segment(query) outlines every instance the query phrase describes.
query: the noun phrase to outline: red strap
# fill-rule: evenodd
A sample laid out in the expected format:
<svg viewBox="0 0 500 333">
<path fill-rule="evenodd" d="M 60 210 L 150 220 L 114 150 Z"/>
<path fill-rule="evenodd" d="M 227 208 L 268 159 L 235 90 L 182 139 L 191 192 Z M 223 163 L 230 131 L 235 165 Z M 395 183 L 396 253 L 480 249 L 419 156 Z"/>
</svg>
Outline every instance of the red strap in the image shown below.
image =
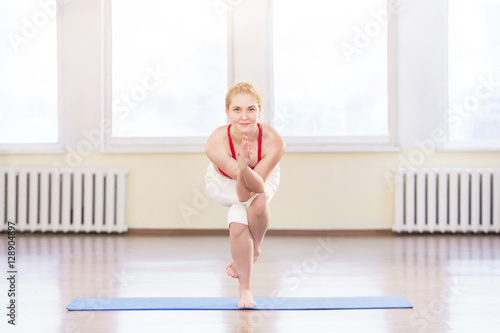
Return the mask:
<svg viewBox="0 0 500 333">
<path fill-rule="evenodd" d="M 219 168 L 218 169 L 221 173 L 223 175 L 228 178 L 233 179 L 228 175 L 224 172 L 224 171 Z"/>
<path fill-rule="evenodd" d="M 229 143 L 233 159 L 236 159 L 236 155 L 234 147 L 231 136 L 230 131 L 231 124 L 230 123 L 227 130 L 228 140 L 229 138 Z M 228 178 L 233 179 L 222 170 L 218 167 L 217 167 L 221 174 Z"/>
<path fill-rule="evenodd" d="M 260 124 L 261 123 L 257 123 L 259 129 L 258 144 L 258 163 L 261 159 L 262 141 L 262 128 Z"/>
<path fill-rule="evenodd" d="M 229 142 L 230 147 L 233 159 L 236 159 L 236 155 L 234 147 L 231 136 L 230 131 L 231 123 L 228 127 L 227 131 Z"/>
<path fill-rule="evenodd" d="M 258 163 L 261 159 L 262 143 L 262 128 L 260 124 L 261 123 L 257 123 L 259 129 L 258 142 Z M 236 159 L 236 155 L 234 147 L 231 136 L 230 131 L 231 124 L 230 124 L 227 131 L 229 142 L 230 147 L 233 159 L 237 160 Z M 232 178 L 219 168 L 218 169 L 221 173 L 223 175 L 231 179 L 233 179 Z"/>
</svg>

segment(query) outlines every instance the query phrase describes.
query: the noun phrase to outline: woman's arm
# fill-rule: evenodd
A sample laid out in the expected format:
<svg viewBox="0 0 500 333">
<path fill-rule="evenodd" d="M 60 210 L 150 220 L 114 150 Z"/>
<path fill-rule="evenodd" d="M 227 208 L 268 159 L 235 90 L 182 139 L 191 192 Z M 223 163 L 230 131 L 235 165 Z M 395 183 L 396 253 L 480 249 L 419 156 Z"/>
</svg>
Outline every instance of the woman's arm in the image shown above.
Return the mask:
<svg viewBox="0 0 500 333">
<path fill-rule="evenodd" d="M 248 191 L 255 193 L 263 193 L 265 181 L 271 173 L 278 163 L 283 153 L 284 147 L 282 146 L 276 146 L 274 150 L 260 161 L 253 170 L 248 166 L 244 167 L 240 167 L 240 178 L 242 178 L 243 182 L 240 186 L 244 183 Z M 244 193 L 244 189 L 241 189 L 241 192 Z"/>
<path fill-rule="evenodd" d="M 243 141 L 241 145 L 239 153 L 237 154 L 239 171 L 240 171 L 239 175 L 237 179 L 236 188 L 237 194 L 240 202 L 246 201 L 252 196 L 256 193 L 260 193 L 264 192 L 264 182 L 260 176 L 254 172 L 249 166 L 253 156 L 253 153 L 251 149 L 251 146 L 246 136 L 241 137 Z"/>
<path fill-rule="evenodd" d="M 257 173 L 248 166 L 240 170 L 240 177 L 243 181 L 248 191 L 255 193 L 263 193 L 264 191 L 264 183 L 265 183 L 261 176 L 257 174 Z"/>
<path fill-rule="evenodd" d="M 207 156 L 215 166 L 220 168 L 233 179 L 237 179 L 240 173 L 237 161 L 227 154 L 227 152 L 224 148 L 224 143 L 222 138 L 227 130 L 227 126 L 223 126 L 216 129 L 209 138 L 205 146 L 205 152 Z"/>
<path fill-rule="evenodd" d="M 241 171 L 236 181 L 236 191 L 240 202 L 244 202 L 250 199 L 255 193 L 255 192 L 249 190 L 246 183 L 242 172 L 241 174 Z"/>
<path fill-rule="evenodd" d="M 285 149 L 284 142 L 277 132 L 273 129 L 269 127 L 272 132 L 272 140 L 267 141 L 269 145 L 267 153 L 255 167 L 253 170 L 249 167 L 247 161 L 238 161 L 240 176 L 237 181 L 237 191 L 240 201 L 247 201 L 254 193 L 263 193 L 265 189 L 264 186 L 265 182 L 282 157 Z M 251 156 L 243 156 L 246 158 L 251 158 Z M 242 154 L 243 150 L 240 154 L 240 159 Z"/>
<path fill-rule="evenodd" d="M 253 171 L 259 175 L 262 179 L 265 182 L 269 176 L 281 159 L 284 153 L 285 149 L 285 145 L 283 140 L 279 134 L 272 128 L 268 126 L 269 132 L 272 136 L 272 139 L 268 141 L 266 149 L 267 153 L 255 167 Z"/>
<path fill-rule="evenodd" d="M 240 169 L 239 164 L 239 156 L 238 161 L 229 156 L 224 148 L 224 143 L 222 139 L 227 131 L 227 126 L 221 126 L 212 133 L 207 142 L 205 148 L 205 153 L 215 166 L 220 167 L 224 172 L 237 181 L 236 188 L 238 197 L 241 202 L 247 201 L 252 196 L 256 193 L 264 193 L 264 184 L 267 179 L 282 157 L 285 149 L 284 142 L 277 132 L 272 127 L 267 127 L 271 136 L 271 140 L 266 140 L 266 148 L 267 152 L 253 170 L 246 163 L 246 167 Z"/>
</svg>

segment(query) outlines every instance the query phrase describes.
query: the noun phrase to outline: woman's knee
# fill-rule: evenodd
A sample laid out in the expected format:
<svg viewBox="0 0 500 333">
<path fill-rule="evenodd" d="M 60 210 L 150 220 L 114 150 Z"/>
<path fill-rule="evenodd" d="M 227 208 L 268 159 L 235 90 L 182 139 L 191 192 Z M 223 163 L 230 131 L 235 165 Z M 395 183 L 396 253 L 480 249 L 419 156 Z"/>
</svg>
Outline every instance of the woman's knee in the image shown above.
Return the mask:
<svg viewBox="0 0 500 333">
<path fill-rule="evenodd" d="M 248 225 L 242 223 L 236 222 L 231 222 L 229 226 L 230 232 L 230 236 L 234 237 L 238 237 L 245 234 L 249 230 Z"/>
<path fill-rule="evenodd" d="M 251 198 L 251 193 L 247 192 L 241 192 L 237 191 L 237 193 L 238 199 L 240 203 L 243 203 L 247 201 Z"/>
<path fill-rule="evenodd" d="M 253 210 L 255 214 L 259 215 L 264 214 L 267 208 L 267 197 L 265 193 L 259 193 L 252 202 L 250 206 L 248 207 Z"/>
</svg>

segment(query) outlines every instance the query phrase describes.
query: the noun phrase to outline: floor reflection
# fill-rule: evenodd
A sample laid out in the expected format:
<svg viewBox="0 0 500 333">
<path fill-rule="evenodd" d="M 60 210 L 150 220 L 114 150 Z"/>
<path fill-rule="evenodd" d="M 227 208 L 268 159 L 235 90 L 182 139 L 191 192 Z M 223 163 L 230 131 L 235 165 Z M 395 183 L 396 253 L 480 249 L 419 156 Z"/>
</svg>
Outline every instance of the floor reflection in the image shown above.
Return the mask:
<svg viewBox="0 0 500 333">
<path fill-rule="evenodd" d="M 407 289 L 413 289 L 413 294 L 410 300 L 414 306 L 414 311 L 408 319 L 408 326 L 414 329 L 426 330 L 433 325 L 443 325 L 444 329 L 468 331 L 473 324 L 492 311 L 492 306 L 500 311 L 499 303 L 495 300 L 500 299 L 500 238 L 495 235 L 480 235 L 476 236 L 466 235 L 436 235 L 424 237 L 418 235 L 398 237 L 395 248 L 395 267 L 401 268 L 401 276 Z M 490 304 L 485 303 L 484 299 L 492 299 Z"/>
<path fill-rule="evenodd" d="M 306 237 L 267 237 L 262 254 L 254 269 L 253 285 L 255 296 L 320 297 L 404 295 L 414 306 L 414 310 L 298 311 L 157 311 L 71 312 L 64 309 L 76 297 L 200 297 L 237 296 L 238 283 L 224 274 L 224 269 L 230 258 L 227 237 L 185 237 L 106 235 L 19 234 L 17 238 L 20 331 L 53 332 L 91 332 L 97 330 L 104 332 L 138 332 L 147 323 L 148 331 L 162 332 L 166 330 L 174 332 L 192 331 L 194 327 L 203 332 L 252 332 L 323 331 L 325 326 L 340 332 L 347 330 L 393 332 L 418 331 L 441 332 L 447 330 L 467 331 L 473 322 L 489 320 L 484 325 L 500 324 L 500 269 L 500 238 L 496 235 L 416 235 L 377 237 L 337 237 L 329 241 L 334 249 L 330 253 L 317 247 L 328 238 Z M 0 237 L 0 254 L 5 255 L 6 237 Z"/>
</svg>

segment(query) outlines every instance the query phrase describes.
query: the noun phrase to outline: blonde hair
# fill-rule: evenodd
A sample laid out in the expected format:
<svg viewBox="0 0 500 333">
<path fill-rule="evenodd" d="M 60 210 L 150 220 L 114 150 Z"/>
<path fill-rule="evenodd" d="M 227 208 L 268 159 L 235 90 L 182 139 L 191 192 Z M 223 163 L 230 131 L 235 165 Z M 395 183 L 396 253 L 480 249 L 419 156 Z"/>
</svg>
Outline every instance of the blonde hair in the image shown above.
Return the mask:
<svg viewBox="0 0 500 333">
<path fill-rule="evenodd" d="M 261 97 L 258 91 L 254 85 L 250 83 L 246 82 L 240 82 L 230 87 L 226 95 L 226 99 L 225 102 L 228 109 L 230 105 L 233 97 L 238 94 L 250 94 L 254 96 L 258 105 L 259 108 L 261 108 L 261 101 L 262 103 Z"/>
</svg>

